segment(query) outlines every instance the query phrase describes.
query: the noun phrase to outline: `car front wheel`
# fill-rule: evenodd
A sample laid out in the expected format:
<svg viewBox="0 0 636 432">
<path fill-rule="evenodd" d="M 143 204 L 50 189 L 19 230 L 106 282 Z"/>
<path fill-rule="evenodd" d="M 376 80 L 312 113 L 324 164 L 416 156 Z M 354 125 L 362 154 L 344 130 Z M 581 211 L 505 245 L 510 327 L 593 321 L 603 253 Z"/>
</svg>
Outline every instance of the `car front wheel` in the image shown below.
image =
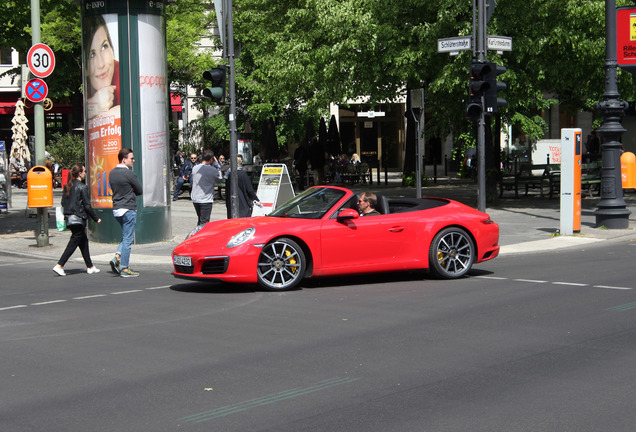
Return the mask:
<svg viewBox="0 0 636 432">
<path fill-rule="evenodd" d="M 438 276 L 445 279 L 452 279 L 464 276 L 470 269 L 474 263 L 475 249 L 473 242 L 469 235 L 463 229 L 455 227 L 451 227 L 441 230 L 434 238 L 429 253 L 429 260 L 431 271 Z"/>
<path fill-rule="evenodd" d="M 258 260 L 257 276 L 259 285 L 265 289 L 272 291 L 279 291 L 292 289 L 298 285 L 302 279 L 305 271 L 306 265 L 305 255 L 299 245 L 292 240 L 286 238 L 282 238 L 264 245 Z"/>
</svg>

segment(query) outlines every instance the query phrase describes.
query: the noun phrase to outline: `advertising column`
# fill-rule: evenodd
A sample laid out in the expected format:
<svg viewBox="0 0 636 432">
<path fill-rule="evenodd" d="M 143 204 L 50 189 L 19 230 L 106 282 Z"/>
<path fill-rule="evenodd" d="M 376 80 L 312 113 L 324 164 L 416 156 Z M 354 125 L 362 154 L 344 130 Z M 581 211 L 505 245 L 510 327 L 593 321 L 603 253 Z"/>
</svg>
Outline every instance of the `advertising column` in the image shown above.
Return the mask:
<svg viewBox="0 0 636 432">
<path fill-rule="evenodd" d="M 86 158 L 88 175 L 86 181 L 90 188 L 92 204 L 102 219 L 102 224 L 91 226 L 91 236 L 95 241 L 118 242 L 121 237 L 121 228 L 112 215 L 112 194 L 108 177 L 109 173 L 118 163 L 118 153 L 123 148 L 131 148 L 136 156 L 133 169 L 143 187 L 143 194 L 137 198 L 137 220 L 135 243 L 146 243 L 160 241 L 171 238 L 170 222 L 168 162 L 168 102 L 164 2 L 153 0 L 124 0 L 96 1 L 82 0 L 82 16 Z"/>
</svg>

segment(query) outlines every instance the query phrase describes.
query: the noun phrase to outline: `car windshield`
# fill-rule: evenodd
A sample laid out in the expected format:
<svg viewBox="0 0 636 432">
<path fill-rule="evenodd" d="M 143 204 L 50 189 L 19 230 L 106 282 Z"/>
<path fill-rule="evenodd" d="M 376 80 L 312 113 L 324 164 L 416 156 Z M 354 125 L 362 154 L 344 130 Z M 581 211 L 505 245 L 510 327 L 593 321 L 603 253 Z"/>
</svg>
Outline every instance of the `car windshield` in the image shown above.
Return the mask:
<svg viewBox="0 0 636 432">
<path fill-rule="evenodd" d="M 345 195 L 345 191 L 328 188 L 311 188 L 287 202 L 269 214 L 269 216 L 280 217 L 316 219 L 322 218 L 334 205 L 337 202 Z"/>
</svg>

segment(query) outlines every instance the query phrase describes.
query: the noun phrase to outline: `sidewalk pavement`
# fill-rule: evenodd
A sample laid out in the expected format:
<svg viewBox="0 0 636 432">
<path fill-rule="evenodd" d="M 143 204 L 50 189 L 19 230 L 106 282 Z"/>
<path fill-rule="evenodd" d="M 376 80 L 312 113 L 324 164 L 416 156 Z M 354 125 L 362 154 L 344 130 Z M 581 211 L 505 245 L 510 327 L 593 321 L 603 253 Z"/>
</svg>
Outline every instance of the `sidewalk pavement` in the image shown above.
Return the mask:
<svg viewBox="0 0 636 432">
<path fill-rule="evenodd" d="M 630 190 L 624 197 L 630 212 L 628 229 L 616 230 L 595 227 L 596 219 L 594 213 L 600 198 L 584 198 L 582 202 L 581 231 L 569 236 L 556 235 L 560 227 L 560 201 L 558 197 L 550 199 L 533 193 L 517 198 L 503 198 L 487 206 L 486 211 L 500 227 L 501 255 L 553 250 L 570 247 L 587 245 L 608 240 L 623 240 L 636 237 L 636 194 Z M 0 255 L 20 256 L 25 258 L 58 261 L 70 237 L 70 231 L 59 232 L 56 228 L 55 208 L 49 208 L 49 246 L 37 247 L 35 233 L 37 218 L 27 210 L 27 193 L 25 189 L 12 189 L 12 204 L 7 211 L 0 212 Z M 178 201 L 171 203 L 172 238 L 162 242 L 132 245 L 131 266 L 142 265 L 171 265 L 171 252 L 196 225 L 197 219 L 193 206 L 186 192 Z M 475 208 L 477 207 L 477 184 L 450 178 L 443 178 L 422 189 L 422 196 L 450 198 Z M 383 178 L 381 184 L 365 185 L 357 184 L 350 188 L 359 193 L 365 191 L 383 194 L 389 197 L 416 197 L 416 190 L 412 187 L 402 187 L 400 178 L 393 176 L 386 184 Z M 90 241 L 90 251 L 94 263 L 106 271 L 109 262 L 116 250 L 117 244 L 101 243 Z M 211 220 L 226 219 L 225 200 L 213 203 Z M 69 262 L 83 264 L 80 252 L 76 251 Z M 54 189 L 54 203 L 59 205 L 61 198 L 61 189 Z"/>
</svg>

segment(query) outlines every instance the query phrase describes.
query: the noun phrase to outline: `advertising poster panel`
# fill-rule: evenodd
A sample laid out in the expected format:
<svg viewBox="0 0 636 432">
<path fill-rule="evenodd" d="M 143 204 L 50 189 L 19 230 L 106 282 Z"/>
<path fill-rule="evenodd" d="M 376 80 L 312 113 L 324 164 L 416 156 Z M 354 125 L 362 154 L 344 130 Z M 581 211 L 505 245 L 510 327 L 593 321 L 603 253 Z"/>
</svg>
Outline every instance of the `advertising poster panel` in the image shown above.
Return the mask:
<svg viewBox="0 0 636 432">
<path fill-rule="evenodd" d="M 289 174 L 286 165 L 282 164 L 265 164 L 262 170 L 257 190 L 257 195 L 262 206 L 254 206 L 252 216 L 266 215 L 272 212 L 279 205 L 286 202 L 294 197 L 295 195 Z"/>
<path fill-rule="evenodd" d="M 139 14 L 138 21 L 139 63 L 140 119 L 140 128 L 142 147 L 143 169 L 143 203 L 145 207 L 155 207 L 166 206 L 168 202 L 168 165 L 168 140 L 169 136 L 168 125 L 169 96 L 167 86 L 166 47 L 163 29 L 164 25 L 162 16 L 154 14 Z"/>
<path fill-rule="evenodd" d="M 239 138 L 237 143 L 238 149 L 238 154 L 242 156 L 244 164 L 249 165 L 254 163 L 253 158 L 253 145 L 251 139 L 245 139 Z"/>
<path fill-rule="evenodd" d="M 636 7 L 623 7 L 617 9 L 616 26 L 617 54 L 617 61 L 619 66 L 633 73 L 636 72 Z"/>
<path fill-rule="evenodd" d="M 94 208 L 112 208 L 111 194 L 108 185 L 108 173 L 118 164 L 117 155 L 121 148 L 120 75 L 119 62 L 117 13 L 85 16 L 82 30 L 83 42 L 84 96 L 86 121 L 87 157 L 88 161 L 91 203 Z"/>
</svg>

